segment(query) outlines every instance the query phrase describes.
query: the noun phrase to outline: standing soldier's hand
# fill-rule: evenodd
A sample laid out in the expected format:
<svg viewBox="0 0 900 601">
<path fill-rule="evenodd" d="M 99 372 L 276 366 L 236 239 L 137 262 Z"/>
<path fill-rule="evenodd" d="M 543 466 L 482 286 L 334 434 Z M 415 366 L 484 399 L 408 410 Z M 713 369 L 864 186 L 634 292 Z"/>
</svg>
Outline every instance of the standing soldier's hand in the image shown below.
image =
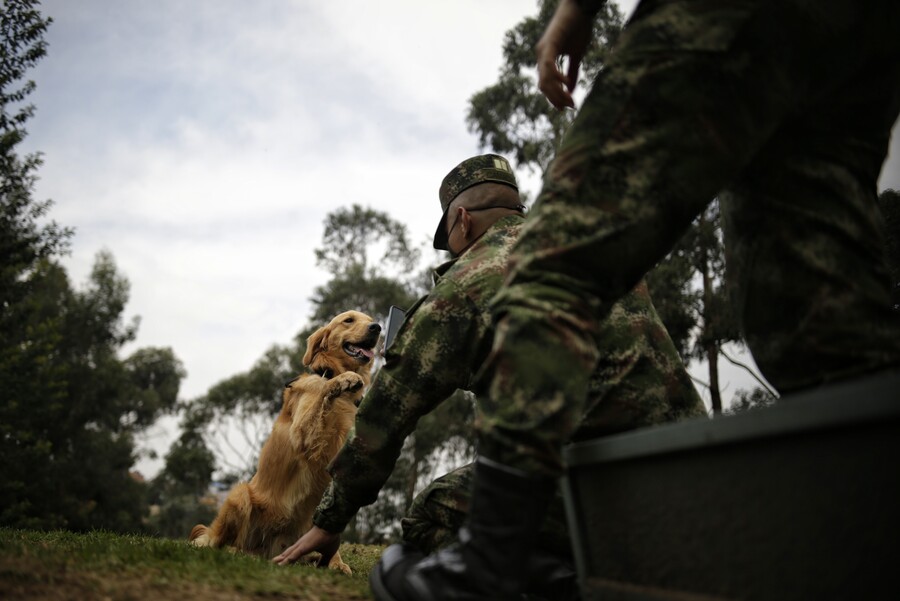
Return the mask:
<svg viewBox="0 0 900 601">
<path fill-rule="evenodd" d="M 579 67 L 592 37 L 593 29 L 592 19 L 578 5 L 574 0 L 562 0 L 541 38 L 535 46 L 538 72 L 538 87 L 551 103 L 557 108 L 574 107 L 574 101 L 571 94 L 577 82 Z M 569 56 L 567 74 L 562 72 L 557 61 L 564 56 Z"/>
</svg>

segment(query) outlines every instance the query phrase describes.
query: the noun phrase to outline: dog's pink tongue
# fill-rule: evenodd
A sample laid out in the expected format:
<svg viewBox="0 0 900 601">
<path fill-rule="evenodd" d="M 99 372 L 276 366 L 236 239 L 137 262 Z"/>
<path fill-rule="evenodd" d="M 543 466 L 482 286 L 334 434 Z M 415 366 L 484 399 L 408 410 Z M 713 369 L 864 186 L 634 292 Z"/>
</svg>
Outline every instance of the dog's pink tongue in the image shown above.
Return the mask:
<svg viewBox="0 0 900 601">
<path fill-rule="evenodd" d="M 374 355 L 374 353 L 372 349 L 359 348 L 358 350 L 365 356 L 371 359 Z"/>
</svg>

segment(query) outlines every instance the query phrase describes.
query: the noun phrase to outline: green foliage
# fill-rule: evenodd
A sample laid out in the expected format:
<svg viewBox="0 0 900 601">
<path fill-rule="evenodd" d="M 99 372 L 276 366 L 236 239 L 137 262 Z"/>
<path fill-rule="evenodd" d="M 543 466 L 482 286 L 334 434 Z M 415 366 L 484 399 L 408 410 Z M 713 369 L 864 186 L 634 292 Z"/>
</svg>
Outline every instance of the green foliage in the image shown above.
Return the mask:
<svg viewBox="0 0 900 601">
<path fill-rule="evenodd" d="M 9 350 L 20 349 L 23 355 L 38 356 L 43 350 L 31 341 L 33 332 L 40 332 L 51 339 L 56 326 L 44 306 L 29 300 L 33 290 L 48 283 L 47 279 L 59 274 L 48 274 L 47 260 L 67 251 L 72 231 L 45 220 L 51 203 L 33 201 L 32 194 L 36 177 L 35 173 L 41 162 L 37 154 L 20 158 L 15 149 L 25 136 L 24 125 L 34 112 L 33 105 L 22 104 L 34 88 L 34 81 L 21 82 L 25 74 L 47 52 L 43 35 L 50 22 L 33 9 L 34 2 L 4 2 L 0 20 L 0 160 L 0 346 L 0 364 L 6 373 L 15 374 L 15 369 L 35 364 Z"/>
<path fill-rule="evenodd" d="M 102 528 L 119 531 L 139 531 L 147 507 L 145 485 L 129 472 L 136 459 L 135 435 L 175 407 L 178 387 L 185 372 L 171 349 L 142 348 L 122 361 L 116 355 L 123 344 L 133 339 L 135 324 L 124 326 L 121 317 L 128 295 L 128 282 L 117 274 L 110 254 L 101 252 L 85 291 L 72 291 L 63 269 L 48 261 L 28 277 L 34 285 L 22 304 L 37 308 L 34 327 L 24 323 L 22 344 L 3 347 L 0 374 L 5 384 L 0 405 L 0 443 L 4 464 L 4 478 L 0 483 L 0 524 L 37 528 L 64 527 L 75 530 Z"/>
<path fill-rule="evenodd" d="M 691 355 L 693 339 L 698 320 L 696 310 L 701 305 L 700 292 L 693 287 L 695 271 L 689 240 L 685 236 L 668 256 L 646 275 L 646 281 L 656 309 L 680 355 L 685 358 Z"/>
<path fill-rule="evenodd" d="M 719 201 L 715 199 L 696 220 L 669 254 L 646 277 L 653 301 L 684 361 L 699 360 L 708 362 L 709 372 L 708 388 L 714 414 L 722 412 L 722 402 L 719 390 L 717 361 L 723 344 L 730 342 L 742 343 L 742 339 L 737 321 L 732 311 L 725 284 L 725 260 Z"/>
<path fill-rule="evenodd" d="M 701 325 L 691 355 L 695 358 L 702 358 L 709 345 L 720 346 L 726 342 L 733 342 L 741 340 L 736 321 L 731 310 L 725 287 L 725 266 L 724 245 L 719 205 L 717 200 L 709 205 L 686 234 L 681 244 L 687 249 L 693 268 L 701 277 L 701 287 L 698 293 L 700 304 L 696 306 L 696 316 Z"/>
<path fill-rule="evenodd" d="M 414 297 L 409 284 L 391 277 L 376 275 L 365 277 L 361 265 L 351 265 L 344 271 L 337 274 L 323 286 L 317 287 L 311 300 L 315 308 L 312 319 L 316 323 L 326 323 L 336 314 L 349 309 L 356 309 L 377 318 L 385 317 L 391 304 L 405 307 L 412 304 Z"/>
<path fill-rule="evenodd" d="M 33 81 L 23 79 L 28 71 L 36 65 L 45 55 L 47 46 L 44 35 L 52 20 L 44 18 L 36 8 L 40 3 L 35 0 L 3 0 L 0 16 L 0 105 L 0 153 L 5 154 L 24 137 L 24 125 L 34 112 L 34 106 L 24 102 L 36 87 Z"/>
<path fill-rule="evenodd" d="M 352 267 L 359 267 L 362 274 L 366 276 L 386 273 L 392 266 L 404 273 L 415 269 L 419 252 L 409 244 L 406 226 L 392 219 L 385 213 L 354 204 L 350 209 L 341 208 L 326 216 L 322 247 L 314 251 L 318 265 L 334 275 L 348 271 Z M 384 250 L 377 262 L 370 265 L 369 253 L 375 244 L 382 244 Z"/>
<path fill-rule="evenodd" d="M 100 531 L 81 534 L 57 531 L 41 533 L 19 530 L 0 529 L 0 592 L 18 593 L 13 598 L 42 599 L 153 599 L 160 598 L 247 601 L 270 598 L 326 599 L 332 601 L 361 601 L 369 598 L 367 577 L 383 549 L 356 545 L 341 545 L 341 555 L 353 570 L 353 576 L 302 565 L 283 567 L 257 557 L 215 549 L 191 547 L 187 542 L 137 536 L 122 536 Z"/>
<path fill-rule="evenodd" d="M 410 244 L 406 226 L 394 220 L 386 213 L 354 204 L 350 209 L 341 208 L 326 216 L 321 247 L 315 250 L 317 264 L 332 274 L 332 279 L 323 286 L 317 288 L 311 300 L 314 307 L 312 321 L 318 324 L 327 323 L 335 314 L 352 309 L 362 311 L 378 319 L 385 317 L 390 305 L 409 306 L 416 298 L 413 282 L 409 277 L 417 268 L 420 252 Z M 381 254 L 373 259 L 371 253 L 379 250 Z"/>
<path fill-rule="evenodd" d="M 756 387 L 750 391 L 743 389 L 738 389 L 732 399 L 731 405 L 726 412 L 731 414 L 769 407 L 775 404 L 778 398 L 769 391 L 760 387 Z"/>
<path fill-rule="evenodd" d="M 180 540 L 186 540 L 193 527 L 198 524 L 210 524 L 217 514 L 217 499 L 211 495 L 198 496 L 191 493 L 183 495 L 167 495 L 156 502 L 152 502 L 150 506 L 150 515 L 146 521 L 147 526 L 146 530 L 154 536 Z M 151 499 L 155 496 L 151 492 Z"/>
<path fill-rule="evenodd" d="M 122 362 L 128 379 L 135 388 L 126 413 L 128 426 L 142 428 L 152 425 L 161 413 L 171 413 L 176 407 L 177 397 L 181 381 L 187 375 L 171 348 L 156 348 L 149 347 L 139 349 Z"/>
<path fill-rule="evenodd" d="M 198 432 L 189 430 L 182 433 L 178 441 L 172 445 L 165 459 L 165 467 L 155 480 L 153 488 L 162 496 L 167 495 L 173 496 L 186 495 L 202 496 L 206 491 L 215 467 L 213 455 L 205 445 L 201 436 Z"/>
<path fill-rule="evenodd" d="M 215 458 L 206 445 L 201 434 L 194 430 L 185 430 L 166 455 L 164 468 L 150 484 L 151 513 L 148 523 L 150 531 L 159 536 L 182 539 L 186 538 L 192 527 L 199 523 L 209 524 L 216 515 L 216 499 L 206 493 L 215 467 Z"/>
</svg>

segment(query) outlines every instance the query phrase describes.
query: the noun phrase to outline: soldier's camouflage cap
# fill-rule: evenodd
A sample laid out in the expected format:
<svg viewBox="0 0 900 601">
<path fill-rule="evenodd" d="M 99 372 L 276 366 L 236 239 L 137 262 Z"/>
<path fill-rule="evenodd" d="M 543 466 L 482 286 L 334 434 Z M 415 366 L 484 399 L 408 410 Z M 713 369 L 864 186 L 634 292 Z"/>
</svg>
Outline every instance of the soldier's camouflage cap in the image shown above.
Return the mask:
<svg viewBox="0 0 900 601">
<path fill-rule="evenodd" d="M 493 154 L 486 154 L 469 158 L 462 162 L 451 170 L 444 178 L 440 186 L 439 197 L 443 213 L 434 236 L 434 248 L 442 250 L 449 250 L 445 222 L 448 210 L 451 203 L 461 192 L 475 185 L 488 182 L 493 182 L 508 185 L 518 190 L 517 182 L 513 171 L 509 163 L 504 157 Z"/>
</svg>

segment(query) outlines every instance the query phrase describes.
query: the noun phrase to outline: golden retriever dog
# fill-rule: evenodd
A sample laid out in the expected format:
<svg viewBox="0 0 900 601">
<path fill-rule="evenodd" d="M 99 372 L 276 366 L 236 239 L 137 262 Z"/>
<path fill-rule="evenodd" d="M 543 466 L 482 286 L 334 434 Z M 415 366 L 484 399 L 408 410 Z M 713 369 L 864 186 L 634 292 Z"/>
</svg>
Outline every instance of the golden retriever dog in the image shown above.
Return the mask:
<svg viewBox="0 0 900 601">
<path fill-rule="evenodd" d="M 367 315 L 356 311 L 347 311 L 336 316 L 330 323 L 314 332 L 308 339 L 303 362 L 314 373 L 302 375 L 288 383 L 283 392 L 283 404 L 269 437 L 261 450 L 257 472 L 249 482 L 237 484 L 230 492 L 210 526 L 198 525 L 191 530 L 190 541 L 195 546 L 226 547 L 271 558 L 279 554 L 312 526 L 312 516 L 331 478 L 325 469 L 340 449 L 355 418 L 356 408 L 369 381 L 373 351 L 382 328 Z M 352 572 L 337 553 L 329 564 L 329 568 Z"/>
</svg>

